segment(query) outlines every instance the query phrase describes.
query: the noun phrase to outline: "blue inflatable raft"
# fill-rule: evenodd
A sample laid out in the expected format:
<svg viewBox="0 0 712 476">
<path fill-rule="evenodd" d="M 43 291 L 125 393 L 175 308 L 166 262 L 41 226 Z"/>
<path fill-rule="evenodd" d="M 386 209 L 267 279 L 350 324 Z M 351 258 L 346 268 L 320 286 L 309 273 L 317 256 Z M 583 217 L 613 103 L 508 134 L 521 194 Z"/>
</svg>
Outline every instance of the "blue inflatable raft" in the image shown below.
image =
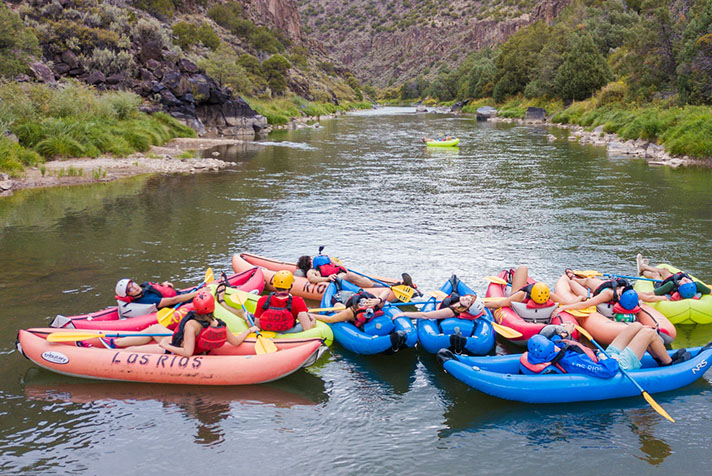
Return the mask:
<svg viewBox="0 0 712 476">
<path fill-rule="evenodd" d="M 406 348 L 411 348 L 415 346 L 418 339 L 416 330 L 410 319 L 400 316 L 401 311 L 395 307 L 384 306 L 384 316 L 376 317 L 364 325 L 362 330 L 356 327 L 352 322 L 341 322 L 329 324 L 333 332 L 335 340 L 342 346 L 348 350 L 356 353 L 369 355 L 383 353 L 391 353 Z M 321 307 L 332 307 L 338 302 L 342 302 L 348 300 L 342 296 L 358 292 L 361 288 L 342 279 L 341 284 L 341 290 L 337 289 L 336 283 L 332 283 L 328 286 L 322 298 Z M 323 314 L 331 315 L 331 312 L 324 312 Z"/>
<path fill-rule="evenodd" d="M 503 399 L 529 403 L 554 403 L 592 401 L 637 396 L 641 393 L 635 385 L 620 372 L 608 380 L 580 374 L 554 374 L 526 375 L 520 373 L 520 354 L 484 357 L 465 356 L 442 352 L 437 355 L 446 372 L 468 385 L 484 393 Z M 701 351 L 699 347 L 688 349 L 694 357 L 688 361 L 661 368 L 647 352 L 642 360 L 642 369 L 628 372 L 638 384 L 650 394 L 678 389 L 689 384 L 702 377 L 712 363 L 712 349 L 708 348 Z"/>
<path fill-rule="evenodd" d="M 456 353 L 464 353 L 472 355 L 482 355 L 490 353 L 495 345 L 495 333 L 491 323 L 493 319 L 491 312 L 488 308 L 484 316 L 474 320 L 454 318 L 436 320 L 432 319 L 417 319 L 417 326 L 418 339 L 422 347 L 429 353 L 435 353 L 444 348 L 449 349 Z M 461 295 L 468 294 L 477 294 L 454 275 L 441 287 L 441 291 L 448 295 L 453 292 L 453 281 L 456 287 L 455 292 Z M 420 310 L 424 312 L 435 310 L 436 306 L 434 299 L 432 303 L 425 304 Z"/>
</svg>

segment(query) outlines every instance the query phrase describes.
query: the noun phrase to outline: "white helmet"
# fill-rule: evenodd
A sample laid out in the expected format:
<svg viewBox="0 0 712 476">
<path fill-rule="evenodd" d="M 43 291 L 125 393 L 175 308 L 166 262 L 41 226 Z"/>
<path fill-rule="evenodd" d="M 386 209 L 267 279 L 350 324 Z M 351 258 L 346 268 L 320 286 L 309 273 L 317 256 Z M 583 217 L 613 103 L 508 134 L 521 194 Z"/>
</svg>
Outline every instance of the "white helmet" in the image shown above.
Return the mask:
<svg viewBox="0 0 712 476">
<path fill-rule="evenodd" d="M 478 296 L 476 296 L 468 311 L 469 315 L 477 316 L 484 312 L 485 308 L 485 305 L 482 299 Z"/>
<path fill-rule="evenodd" d="M 119 280 L 116 285 L 115 291 L 117 296 L 122 297 L 126 297 L 127 295 L 127 290 L 132 280 L 127 278 L 126 278 Z"/>
</svg>

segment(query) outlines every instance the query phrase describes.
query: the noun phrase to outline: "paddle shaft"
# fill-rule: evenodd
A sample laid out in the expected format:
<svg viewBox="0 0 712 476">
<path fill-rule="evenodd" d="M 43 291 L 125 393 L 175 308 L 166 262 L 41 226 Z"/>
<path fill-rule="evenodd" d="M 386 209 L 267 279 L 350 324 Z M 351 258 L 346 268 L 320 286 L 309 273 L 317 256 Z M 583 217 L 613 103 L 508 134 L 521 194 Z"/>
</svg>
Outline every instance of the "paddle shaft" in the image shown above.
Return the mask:
<svg viewBox="0 0 712 476">
<path fill-rule="evenodd" d="M 619 365 L 620 372 L 633 383 L 636 388 L 641 392 L 641 394 L 657 412 L 670 421 L 674 423 L 675 421 L 641 386 L 624 368 Z M 607 358 L 611 358 L 609 354 L 601 347 L 588 331 L 577 325 L 576 328 L 582 334 L 600 350 Z"/>
<path fill-rule="evenodd" d="M 193 292 L 205 285 L 206 285 L 209 280 L 212 280 L 213 276 L 213 272 L 211 268 L 208 268 L 205 275 L 204 280 L 198 285 L 185 294 L 188 294 Z M 186 302 L 179 302 L 172 308 L 171 308 L 169 312 L 165 313 L 157 312 L 157 320 L 161 321 L 166 319 L 166 317 L 172 315 L 175 311 Z"/>
<path fill-rule="evenodd" d="M 639 280 L 655 282 L 662 282 L 662 280 L 661 280 L 639 277 L 628 276 L 616 274 L 605 273 L 603 276 L 610 277 L 615 277 L 619 278 L 635 280 Z"/>
</svg>

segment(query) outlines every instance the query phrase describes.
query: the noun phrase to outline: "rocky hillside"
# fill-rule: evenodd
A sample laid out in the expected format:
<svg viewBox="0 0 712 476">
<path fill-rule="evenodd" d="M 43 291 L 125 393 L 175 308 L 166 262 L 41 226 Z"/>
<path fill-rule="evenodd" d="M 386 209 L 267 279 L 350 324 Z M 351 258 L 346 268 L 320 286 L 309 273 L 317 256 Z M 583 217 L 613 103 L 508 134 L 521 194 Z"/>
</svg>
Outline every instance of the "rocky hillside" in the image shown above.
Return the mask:
<svg viewBox="0 0 712 476">
<path fill-rule="evenodd" d="M 381 87 L 398 84 L 421 75 L 431 79 L 444 64 L 450 67 L 459 64 L 472 51 L 501 43 L 517 30 L 538 20 L 552 21 L 571 0 L 395 0 L 391 2 L 378 2 L 371 0 L 298 0 L 304 32 L 322 42 L 330 54 L 363 81 L 372 81 L 374 85 Z"/>
<path fill-rule="evenodd" d="M 92 85 L 98 90 L 131 90 L 146 98 L 148 109 L 163 109 L 200 132 L 233 133 L 250 133 L 266 127 L 266 121 L 251 109 L 241 96 L 269 99 L 293 92 L 309 100 L 338 103 L 342 100 L 360 99 L 360 94 L 347 84 L 343 69 L 334 66 L 322 47 L 304 36 L 295 0 L 52 0 L 14 0 L 0 4 L 0 17 L 10 28 L 0 28 L 0 76 L 13 80 L 52 83 L 63 78 L 71 78 Z"/>
</svg>

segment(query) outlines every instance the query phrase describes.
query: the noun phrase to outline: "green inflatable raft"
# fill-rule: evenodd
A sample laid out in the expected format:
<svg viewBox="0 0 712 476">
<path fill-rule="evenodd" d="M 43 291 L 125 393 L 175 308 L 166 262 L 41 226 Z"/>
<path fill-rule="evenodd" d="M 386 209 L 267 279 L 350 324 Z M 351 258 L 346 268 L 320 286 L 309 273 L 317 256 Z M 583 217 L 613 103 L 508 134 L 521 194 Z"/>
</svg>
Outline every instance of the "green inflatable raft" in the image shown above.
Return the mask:
<svg viewBox="0 0 712 476">
<path fill-rule="evenodd" d="M 704 295 L 699 299 L 684 299 L 677 301 L 660 301 L 649 304 L 668 318 L 673 324 L 677 325 L 712 324 L 712 295 Z M 653 292 L 655 284 L 651 281 L 639 280 L 634 284 L 634 289 L 639 292 Z M 673 273 L 682 271 L 668 264 L 655 265 L 656 267 L 667 269 Z M 695 280 L 702 281 L 690 275 Z"/>
<path fill-rule="evenodd" d="M 454 147 L 458 145 L 460 141 L 457 137 L 453 139 L 449 140 L 444 140 L 440 141 L 440 140 L 427 141 L 426 144 L 429 147 Z"/>
<path fill-rule="evenodd" d="M 236 289 L 228 287 L 225 294 L 231 296 L 232 300 L 226 299 L 224 305 L 216 303 L 216 307 L 214 313 L 216 317 L 224 321 L 232 332 L 241 332 L 245 330 L 249 327 L 245 320 L 229 311 L 229 306 L 241 310 L 242 308 L 237 304 L 233 305 L 229 302 L 235 300 L 235 294 L 242 301 L 248 311 L 254 314 L 260 295 L 249 293 Z M 300 332 L 284 333 L 279 333 L 268 331 L 261 331 L 261 335 L 268 338 L 283 339 L 293 339 L 297 340 L 315 338 L 321 338 L 327 346 L 331 346 L 334 339 L 333 331 L 325 322 L 317 321 L 316 326 L 309 330 Z M 211 291 L 215 294 L 215 285 L 210 285 Z"/>
</svg>

